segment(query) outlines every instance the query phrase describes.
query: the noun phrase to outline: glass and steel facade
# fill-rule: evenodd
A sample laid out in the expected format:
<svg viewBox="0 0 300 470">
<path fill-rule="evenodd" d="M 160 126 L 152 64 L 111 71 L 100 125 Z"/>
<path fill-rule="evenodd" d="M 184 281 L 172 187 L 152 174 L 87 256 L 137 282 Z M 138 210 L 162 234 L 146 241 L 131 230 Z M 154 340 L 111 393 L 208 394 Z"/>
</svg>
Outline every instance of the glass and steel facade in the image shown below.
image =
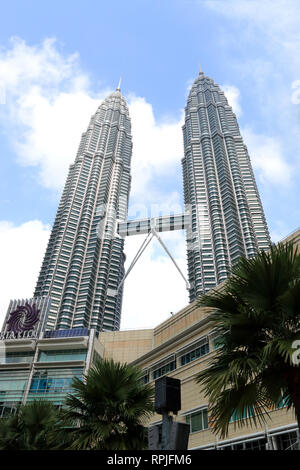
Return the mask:
<svg viewBox="0 0 300 470">
<path fill-rule="evenodd" d="M 7 370 L 0 370 L 0 418 L 4 415 L 10 414 L 15 412 L 17 408 L 22 402 L 30 374 L 29 369 L 9 369 Z"/>
<path fill-rule="evenodd" d="M 70 167 L 35 291 L 34 296 L 38 297 L 47 295 L 51 297 L 51 305 L 46 327 L 48 330 L 63 329 L 92 328 L 98 330 L 119 330 L 122 298 L 122 289 L 116 291 L 124 273 L 124 239 L 116 235 L 116 223 L 126 221 L 131 180 L 130 169 L 132 148 L 131 125 L 127 104 L 119 89 L 109 95 L 99 107 L 91 119 L 87 130 L 82 136 L 75 162 Z"/>
<path fill-rule="evenodd" d="M 26 402 L 43 399 L 44 400 L 48 400 L 57 405 L 62 405 L 68 393 L 72 393 L 72 382 L 75 377 L 81 379 L 83 374 L 83 367 L 65 367 L 63 368 L 46 368 L 35 370 L 31 382 Z"/>
<path fill-rule="evenodd" d="M 81 335 L 74 335 L 74 330 L 56 330 L 60 334 L 49 337 L 46 332 L 40 334 L 39 338 L 11 339 L 3 341 L 0 358 L 0 418 L 15 413 L 20 405 L 36 399 L 48 400 L 59 406 L 63 405 L 67 394 L 72 392 L 72 382 L 74 377 L 82 379 L 92 365 L 103 357 L 103 347 L 99 342 L 95 330 L 78 329 Z"/>
<path fill-rule="evenodd" d="M 252 257 L 261 249 L 268 249 L 270 242 L 269 233 L 247 149 L 242 139 L 236 117 L 223 92 L 214 81 L 200 72 L 190 91 L 185 112 L 185 122 L 183 126 L 184 146 L 184 156 L 182 160 L 186 211 L 191 213 L 191 226 L 186 230 L 187 242 L 188 269 L 190 285 L 190 301 L 222 282 L 229 275 L 231 266 L 235 264 L 241 256 Z"/>
</svg>

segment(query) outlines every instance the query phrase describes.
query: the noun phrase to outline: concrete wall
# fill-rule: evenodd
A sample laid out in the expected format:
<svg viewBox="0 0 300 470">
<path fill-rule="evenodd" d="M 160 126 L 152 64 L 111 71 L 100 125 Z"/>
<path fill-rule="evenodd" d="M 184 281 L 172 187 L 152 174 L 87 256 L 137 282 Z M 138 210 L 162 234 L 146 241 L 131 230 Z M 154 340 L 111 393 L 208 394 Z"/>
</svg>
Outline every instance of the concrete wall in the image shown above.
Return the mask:
<svg viewBox="0 0 300 470">
<path fill-rule="evenodd" d="M 145 329 L 143 330 L 133 330 L 123 331 L 101 332 L 99 334 L 99 340 L 104 347 L 104 358 L 111 358 L 116 361 L 125 362 L 131 362 L 152 349 L 153 343 L 153 329 Z"/>
</svg>

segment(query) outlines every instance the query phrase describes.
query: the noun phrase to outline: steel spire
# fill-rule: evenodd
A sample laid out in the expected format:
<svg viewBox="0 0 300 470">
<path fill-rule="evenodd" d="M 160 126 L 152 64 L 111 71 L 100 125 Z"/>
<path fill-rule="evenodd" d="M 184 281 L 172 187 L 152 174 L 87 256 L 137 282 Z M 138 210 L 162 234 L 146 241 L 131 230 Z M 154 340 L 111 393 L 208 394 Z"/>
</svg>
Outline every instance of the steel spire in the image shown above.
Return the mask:
<svg viewBox="0 0 300 470">
<path fill-rule="evenodd" d="M 120 88 L 122 79 L 121 75 L 119 81 L 117 88 L 116 87 L 116 91 L 120 91 L 121 89 Z"/>
</svg>

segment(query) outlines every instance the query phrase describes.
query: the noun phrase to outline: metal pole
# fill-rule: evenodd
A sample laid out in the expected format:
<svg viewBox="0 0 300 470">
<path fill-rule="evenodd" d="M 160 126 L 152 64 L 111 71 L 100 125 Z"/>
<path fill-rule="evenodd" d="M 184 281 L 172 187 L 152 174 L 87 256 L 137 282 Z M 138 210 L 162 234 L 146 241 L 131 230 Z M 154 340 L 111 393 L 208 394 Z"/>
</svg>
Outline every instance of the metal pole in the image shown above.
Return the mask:
<svg viewBox="0 0 300 470">
<path fill-rule="evenodd" d="M 173 421 L 173 419 L 171 415 L 170 417 L 166 411 L 162 415 L 162 450 L 169 450 L 170 448 L 170 442 L 171 432 Z"/>
<path fill-rule="evenodd" d="M 146 238 L 143 242 L 137 253 L 132 261 L 130 266 L 125 274 L 122 279 L 119 285 L 118 284 L 117 293 L 118 293 L 120 289 L 125 281 L 125 280 L 136 263 L 149 244 L 152 239 L 154 235 L 152 234 L 151 238 L 150 236 L 151 232 L 149 232 Z"/>
<path fill-rule="evenodd" d="M 173 263 L 183 279 L 184 279 L 186 285 L 186 289 L 189 290 L 190 287 L 189 282 L 185 277 L 182 272 L 175 260 L 171 254 L 167 247 L 162 240 L 158 234 L 153 228 L 152 231 L 152 232 L 155 236 L 170 258 Z"/>
</svg>

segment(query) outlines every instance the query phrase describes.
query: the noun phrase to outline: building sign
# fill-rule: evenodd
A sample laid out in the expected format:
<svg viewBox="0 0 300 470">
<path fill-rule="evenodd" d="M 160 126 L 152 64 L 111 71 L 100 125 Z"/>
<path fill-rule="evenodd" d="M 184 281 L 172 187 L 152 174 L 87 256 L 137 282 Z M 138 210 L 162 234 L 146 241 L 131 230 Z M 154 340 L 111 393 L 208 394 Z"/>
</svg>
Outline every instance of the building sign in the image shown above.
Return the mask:
<svg viewBox="0 0 300 470">
<path fill-rule="evenodd" d="M 50 306 L 50 297 L 40 297 L 36 298 L 23 300 L 15 300 L 11 301 L 7 313 L 0 336 L 0 340 L 9 339 L 34 338 L 38 338 L 39 334 L 43 330 Z"/>
</svg>

